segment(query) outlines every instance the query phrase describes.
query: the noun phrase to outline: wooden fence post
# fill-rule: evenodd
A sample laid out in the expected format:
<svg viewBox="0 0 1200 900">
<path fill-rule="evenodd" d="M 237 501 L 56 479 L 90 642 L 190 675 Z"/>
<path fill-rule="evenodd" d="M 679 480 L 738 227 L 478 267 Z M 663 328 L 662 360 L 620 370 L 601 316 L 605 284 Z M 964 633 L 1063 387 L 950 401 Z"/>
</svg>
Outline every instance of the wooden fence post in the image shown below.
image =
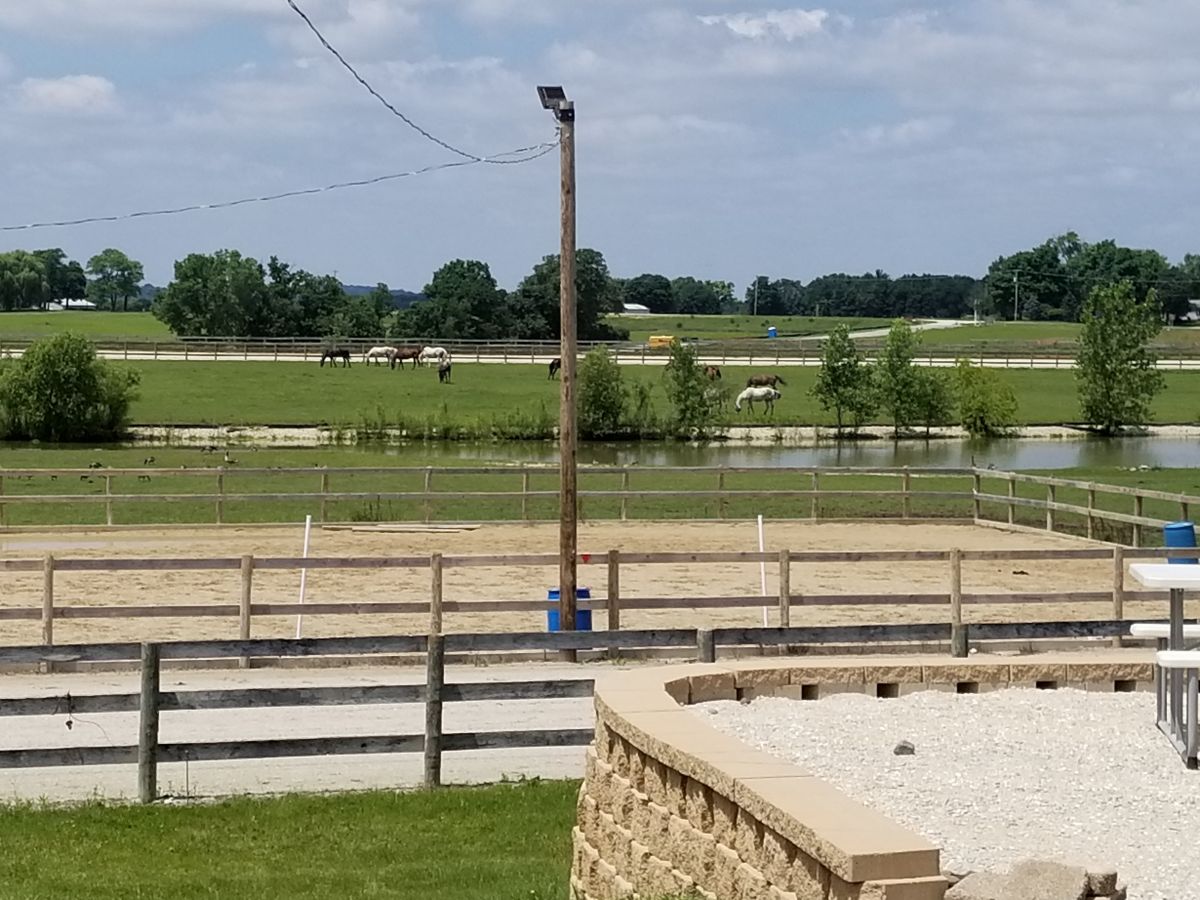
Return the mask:
<svg viewBox="0 0 1200 900">
<path fill-rule="evenodd" d="M 902 516 L 905 520 L 911 518 L 912 513 L 911 500 L 911 474 L 905 465 L 904 471 L 901 477 L 902 501 Z"/>
<path fill-rule="evenodd" d="M 630 473 L 627 467 L 622 471 L 622 491 L 620 513 L 620 517 L 621 521 L 626 521 L 628 516 L 628 494 L 630 490 Z"/>
<path fill-rule="evenodd" d="M 0 528 L 6 527 L 7 523 L 6 512 L 6 507 L 2 500 L 4 493 L 4 479 L 3 475 L 0 475 Z"/>
<path fill-rule="evenodd" d="M 113 525 L 112 485 L 110 475 L 105 475 L 105 493 L 106 499 L 105 503 L 106 523 L 109 527 Z"/>
<path fill-rule="evenodd" d="M 327 506 L 330 487 L 329 473 L 325 470 L 321 475 L 320 489 L 321 495 L 320 508 L 319 513 L 321 522 L 328 522 L 328 516 Z"/>
<path fill-rule="evenodd" d="M 606 597 L 607 619 L 607 631 L 620 631 L 620 551 L 612 548 L 607 554 L 607 592 Z M 616 658 L 619 654 L 619 648 L 613 647 L 610 651 L 610 658 Z"/>
<path fill-rule="evenodd" d="M 981 475 L 976 471 L 973 475 L 973 517 L 977 522 L 982 519 L 981 510 L 981 502 L 980 498 L 981 488 Z"/>
<path fill-rule="evenodd" d="M 727 498 L 725 494 L 726 487 L 725 472 L 723 468 L 718 474 L 718 480 L 717 487 L 719 492 L 718 501 L 718 518 L 722 519 L 726 518 L 727 510 Z"/>
<path fill-rule="evenodd" d="M 442 634 L 431 631 L 428 637 L 425 709 L 424 758 L 424 787 L 429 790 L 439 787 L 441 783 L 442 726 L 443 722 L 442 709 L 445 670 L 444 665 L 445 638 Z"/>
<path fill-rule="evenodd" d="M 1114 621 L 1124 621 L 1125 569 L 1124 548 L 1116 545 L 1113 549 L 1113 587 L 1112 594 L 1113 616 Z M 1122 636 L 1115 636 L 1112 643 L 1114 647 L 1122 647 L 1124 643 Z"/>
<path fill-rule="evenodd" d="M 427 523 L 431 521 L 432 507 L 430 494 L 432 486 L 433 471 L 433 467 L 427 467 L 425 471 L 424 482 L 424 521 Z"/>
<path fill-rule="evenodd" d="M 430 557 L 431 583 L 430 621 L 429 630 L 431 634 L 441 634 L 443 629 L 443 554 L 435 551 Z"/>
<path fill-rule="evenodd" d="M 790 550 L 784 549 L 779 551 L 779 628 L 790 628 Z"/>
<path fill-rule="evenodd" d="M 216 478 L 216 483 L 218 495 L 215 508 L 216 514 L 216 524 L 222 524 L 224 520 L 224 469 L 219 467 Z"/>
<path fill-rule="evenodd" d="M 1091 484 L 1088 489 L 1087 496 L 1087 508 L 1086 535 L 1089 540 L 1094 539 L 1094 519 L 1095 501 L 1096 493 L 1094 484 Z"/>
<path fill-rule="evenodd" d="M 1016 505 L 1014 501 L 1016 497 L 1016 479 L 1011 473 L 1008 477 L 1008 491 L 1007 520 L 1008 524 L 1015 524 L 1015 509 Z"/>
<path fill-rule="evenodd" d="M 950 593 L 951 615 L 951 653 L 953 657 L 964 658 L 968 656 L 968 647 L 967 632 L 963 623 L 962 608 L 962 586 L 961 549 L 955 548 L 950 550 Z"/>
<path fill-rule="evenodd" d="M 522 471 L 522 484 L 521 488 L 522 492 L 521 505 L 521 517 L 523 521 L 528 521 L 529 517 L 528 506 L 528 495 L 530 488 L 530 473 L 527 471 Z"/>
<path fill-rule="evenodd" d="M 1187 500 L 1180 500 L 1180 517 L 1182 521 L 1190 521 L 1190 506 Z M 0 488 L 2 488 L 2 484 L 0 484 Z M 2 489 L 0 489 L 0 493 L 2 493 Z"/>
<path fill-rule="evenodd" d="M 713 631 L 710 629 L 699 629 L 697 632 L 697 643 L 698 661 L 704 663 L 711 663 L 715 662 L 715 644 Z"/>
<path fill-rule="evenodd" d="M 818 520 L 820 515 L 819 492 L 819 474 L 815 470 L 811 475 L 812 488 L 813 494 L 811 500 L 811 517 L 814 521 Z"/>
<path fill-rule="evenodd" d="M 248 642 L 251 638 L 252 591 L 252 584 L 254 568 L 254 556 L 245 554 L 241 559 L 241 589 L 239 607 L 239 639 Z M 250 657 L 243 656 L 239 658 L 239 668 L 249 668 L 251 664 Z"/>
<path fill-rule="evenodd" d="M 1140 523 L 1133 524 L 1132 542 L 1132 546 L 1139 549 L 1142 545 L 1142 527 Z M 1139 494 L 1134 496 L 1134 515 L 1140 518 L 1143 514 L 1143 496 Z"/>
<path fill-rule="evenodd" d="M 158 644 L 142 643 L 141 648 L 141 674 L 139 716 L 138 768 L 138 786 L 139 802 L 145 804 L 152 803 L 157 797 L 157 767 L 159 719 L 160 654 Z"/>
<path fill-rule="evenodd" d="M 1047 485 L 1047 492 L 1046 525 L 1046 530 L 1052 532 L 1055 530 L 1055 521 L 1054 510 L 1052 506 L 1056 501 L 1056 487 L 1053 485 Z"/>
<path fill-rule="evenodd" d="M 43 561 L 43 591 L 41 620 L 42 632 L 42 644 L 47 647 L 54 646 L 54 594 L 55 560 L 53 554 L 47 554 Z M 48 674 L 53 672 L 53 665 L 52 661 L 46 661 L 42 667 L 43 671 Z"/>
</svg>

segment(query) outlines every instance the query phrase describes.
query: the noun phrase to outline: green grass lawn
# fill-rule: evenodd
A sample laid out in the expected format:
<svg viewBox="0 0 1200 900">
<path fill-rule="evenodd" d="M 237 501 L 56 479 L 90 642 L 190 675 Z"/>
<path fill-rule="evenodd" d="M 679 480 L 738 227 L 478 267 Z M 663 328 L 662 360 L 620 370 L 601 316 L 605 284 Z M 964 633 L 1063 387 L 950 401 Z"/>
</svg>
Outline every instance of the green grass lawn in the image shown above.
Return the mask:
<svg viewBox="0 0 1200 900">
<path fill-rule="evenodd" d="M 559 384 L 548 380 L 544 366 L 458 363 L 454 367 L 454 384 L 440 386 L 432 369 L 393 371 L 384 366 L 354 365 L 350 370 L 319 368 L 316 363 L 164 362 L 126 364 L 142 372 L 141 396 L 132 409 L 134 423 L 171 425 L 196 424 L 249 425 L 253 424 L 358 426 L 368 424 L 463 427 L 485 437 L 493 424 L 501 434 L 515 438 L 546 436 L 557 422 Z M 1021 424 L 1049 424 L 1079 421 L 1073 371 L 1067 370 L 998 370 L 1001 378 L 1012 386 L 1017 396 Z M 787 382 L 772 421 L 776 424 L 832 424 L 833 420 L 809 394 L 817 373 L 816 368 L 787 368 L 780 370 Z M 1155 422 L 1163 423 L 1193 423 L 1200 414 L 1200 377 L 1193 373 L 1167 373 L 1166 388 L 1154 403 Z M 625 380 L 650 383 L 656 409 L 667 410 L 662 368 L 631 366 L 622 369 Z M 734 395 L 752 372 L 772 371 L 769 365 L 752 367 L 724 366 L 722 384 Z M 727 424 L 760 424 L 766 421 L 762 411 L 735 413 L 730 402 L 722 419 Z"/>
<path fill-rule="evenodd" d="M 925 331 L 920 334 L 921 345 L 937 351 L 956 349 L 977 351 L 983 349 L 993 353 L 1052 352 L 1074 353 L 1077 349 L 1081 326 L 1076 323 L 1046 322 L 1001 322 L 981 325 L 964 325 L 956 328 Z M 1151 344 L 1160 354 L 1175 351 L 1200 351 L 1200 327 L 1178 326 L 1163 329 Z"/>
<path fill-rule="evenodd" d="M 512 785 L 407 793 L 377 793 L 231 800 L 217 804 L 185 807 L 101 806 L 55 809 L 0 806 L 0 900 L 127 900 L 147 898 L 246 900 L 356 898 L 402 898 L 406 900 L 559 900 L 566 897 L 578 782 L 529 782 Z"/>
<path fill-rule="evenodd" d="M 650 335 L 668 335 L 705 340 L 744 338 L 766 338 L 768 325 L 775 325 L 780 338 L 825 334 L 838 324 L 846 324 L 852 329 L 887 327 L 891 320 L 878 318 L 785 316 L 779 317 L 739 315 L 687 315 L 673 314 L 640 316 L 612 315 L 606 318 L 606 322 L 630 329 L 630 340 L 644 343 Z"/>
<path fill-rule="evenodd" d="M 119 339 L 138 340 L 169 339 L 174 338 L 167 326 L 147 312 L 115 312 L 70 310 L 55 312 L 37 312 L 25 311 L 0 313 L 0 340 L 7 339 L 37 338 L 72 330 L 93 339 Z"/>
</svg>

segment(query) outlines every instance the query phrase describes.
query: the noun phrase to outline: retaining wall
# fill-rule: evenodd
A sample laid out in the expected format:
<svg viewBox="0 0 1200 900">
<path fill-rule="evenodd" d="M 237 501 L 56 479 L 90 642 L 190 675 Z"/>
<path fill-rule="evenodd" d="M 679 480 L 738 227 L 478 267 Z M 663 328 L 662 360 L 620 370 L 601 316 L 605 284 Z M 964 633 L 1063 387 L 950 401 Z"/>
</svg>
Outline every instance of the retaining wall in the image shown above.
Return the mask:
<svg viewBox="0 0 1200 900">
<path fill-rule="evenodd" d="M 939 848 L 814 776 L 711 728 L 683 706 L 711 700 L 740 699 L 771 694 L 815 700 L 832 692 L 856 691 L 887 697 L 924 689 L 971 692 L 1009 687 L 1071 687 L 1103 691 L 1152 689 L 1152 656 L 1144 653 L 1101 652 L 1023 657 L 974 657 L 970 662 L 919 657 L 838 659 L 672 666 L 612 675 L 596 681 L 596 738 L 588 750 L 586 776 L 579 795 L 571 877 L 572 900 L 697 897 L 713 900 L 941 900 L 948 886 L 940 871 Z"/>
</svg>

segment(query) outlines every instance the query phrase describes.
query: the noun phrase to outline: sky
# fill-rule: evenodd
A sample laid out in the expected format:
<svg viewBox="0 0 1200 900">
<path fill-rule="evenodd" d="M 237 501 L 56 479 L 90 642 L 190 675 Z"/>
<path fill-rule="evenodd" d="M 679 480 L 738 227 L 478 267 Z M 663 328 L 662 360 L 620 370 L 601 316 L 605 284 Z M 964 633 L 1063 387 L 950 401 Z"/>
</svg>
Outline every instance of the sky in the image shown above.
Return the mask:
<svg viewBox="0 0 1200 900">
<path fill-rule="evenodd" d="M 1173 261 L 1199 249 L 1200 19 L 1193 0 L 853 0 L 803 7 L 726 0 L 296 0 L 328 38 L 392 104 L 437 138 L 478 157 L 555 140 L 555 121 L 537 102 L 536 84 L 563 84 L 577 107 L 578 243 L 602 251 L 614 276 L 649 272 L 733 281 L 741 292 L 758 274 L 807 280 L 830 272 L 983 273 L 994 259 L 1072 229 L 1084 238 L 1158 249 Z M 209 203 L 408 171 L 464 159 L 427 140 L 385 109 L 328 54 L 284 0 L 0 0 L 0 226 Z M 80 261 L 112 245 L 143 261 L 148 281 L 164 285 L 185 254 L 233 248 L 264 261 L 271 256 L 344 281 L 419 290 L 438 266 L 454 258 L 483 259 L 507 288 L 558 247 L 558 154 L 522 165 L 468 165 L 363 187 L 235 208 L 60 228 L 0 232 L 0 250 L 60 247 Z"/>
</svg>

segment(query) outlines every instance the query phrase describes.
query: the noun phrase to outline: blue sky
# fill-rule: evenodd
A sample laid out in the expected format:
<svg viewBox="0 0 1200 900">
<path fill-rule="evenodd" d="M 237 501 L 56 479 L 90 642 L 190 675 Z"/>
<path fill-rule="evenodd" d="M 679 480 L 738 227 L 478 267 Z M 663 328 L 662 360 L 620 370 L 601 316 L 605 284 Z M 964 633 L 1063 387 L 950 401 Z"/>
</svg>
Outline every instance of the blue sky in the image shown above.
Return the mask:
<svg viewBox="0 0 1200 900">
<path fill-rule="evenodd" d="M 553 138 L 553 120 L 536 103 L 536 83 L 563 83 L 578 104 L 579 244 L 602 250 L 617 276 L 652 272 L 732 280 L 741 290 L 758 274 L 807 280 L 834 271 L 982 273 L 993 259 L 1067 230 L 1161 250 L 1174 260 L 1199 249 L 1200 55 L 1200 19 L 1193 0 L 858 0 L 809 6 L 705 0 L 308 0 L 301 5 L 351 61 L 396 105 L 443 139 L 483 156 Z M 217 201 L 409 170 L 452 159 L 387 113 L 327 55 L 282 0 L 0 0 L 0 226 Z M 503 285 L 512 287 L 557 241 L 557 160 L 555 154 L 519 167 L 476 166 L 313 197 L 181 216 L 0 234 L 0 249 L 60 246 L 79 259 L 114 245 L 143 261 L 148 279 L 162 284 L 183 254 L 231 247 L 351 281 L 419 289 L 438 265 L 457 256 L 487 260 Z"/>
</svg>

